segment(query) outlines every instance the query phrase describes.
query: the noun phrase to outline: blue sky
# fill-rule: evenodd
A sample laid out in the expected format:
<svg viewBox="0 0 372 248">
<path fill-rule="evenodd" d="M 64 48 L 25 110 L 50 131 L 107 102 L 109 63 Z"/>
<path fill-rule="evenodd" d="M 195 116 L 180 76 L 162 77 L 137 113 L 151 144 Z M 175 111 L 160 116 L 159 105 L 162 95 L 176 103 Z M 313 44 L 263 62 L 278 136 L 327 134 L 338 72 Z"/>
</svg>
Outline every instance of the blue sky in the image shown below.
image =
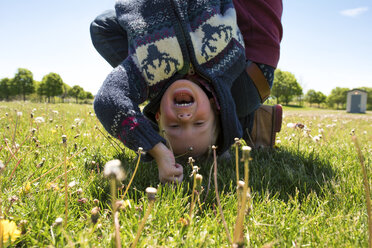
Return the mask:
<svg viewBox="0 0 372 248">
<path fill-rule="evenodd" d="M 91 44 L 89 32 L 89 23 L 102 11 L 113 8 L 115 0 L 65 0 L 61 1 L 49 0 L 0 0 L 0 78 L 13 77 L 19 67 L 26 68 L 33 72 L 35 80 L 41 81 L 42 77 L 51 72 L 58 73 L 67 84 L 72 85 L 78 84 L 86 90 L 95 94 L 111 68 L 99 55 Z M 312 89 L 328 94 L 336 86 L 352 88 L 364 86 L 372 87 L 372 0 L 322 0 L 305 1 L 297 0 L 284 0 L 283 24 L 284 30 L 281 52 L 281 56 L 278 68 L 293 73 L 305 91 Z"/>
</svg>

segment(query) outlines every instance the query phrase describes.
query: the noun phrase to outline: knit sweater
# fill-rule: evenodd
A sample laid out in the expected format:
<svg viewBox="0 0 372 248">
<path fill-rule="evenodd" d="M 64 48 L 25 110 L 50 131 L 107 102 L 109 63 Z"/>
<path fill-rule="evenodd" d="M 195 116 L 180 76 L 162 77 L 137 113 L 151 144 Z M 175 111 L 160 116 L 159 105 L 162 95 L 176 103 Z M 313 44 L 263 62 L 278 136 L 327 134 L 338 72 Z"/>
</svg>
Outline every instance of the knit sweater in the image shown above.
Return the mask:
<svg viewBox="0 0 372 248">
<path fill-rule="evenodd" d="M 244 42 L 236 22 L 236 14 L 231 0 L 156 0 L 118 0 L 115 6 L 118 21 L 128 34 L 129 54 L 127 58 L 109 74 L 97 94 L 94 101 L 94 108 L 98 118 L 109 133 L 118 138 L 130 149 L 136 150 L 140 147 L 147 151 L 154 147 L 158 142 L 166 142 L 158 133 L 154 124 L 154 116 L 159 107 L 161 98 L 165 91 L 173 82 L 186 76 L 189 71 L 191 64 L 195 71 L 209 83 L 217 98 L 220 108 L 221 131 L 217 151 L 222 154 L 233 143 L 235 137 L 241 137 L 242 131 L 235 110 L 235 106 L 230 90 L 233 82 L 245 68 Z M 147 100 L 149 101 L 143 114 L 138 106 Z"/>
</svg>

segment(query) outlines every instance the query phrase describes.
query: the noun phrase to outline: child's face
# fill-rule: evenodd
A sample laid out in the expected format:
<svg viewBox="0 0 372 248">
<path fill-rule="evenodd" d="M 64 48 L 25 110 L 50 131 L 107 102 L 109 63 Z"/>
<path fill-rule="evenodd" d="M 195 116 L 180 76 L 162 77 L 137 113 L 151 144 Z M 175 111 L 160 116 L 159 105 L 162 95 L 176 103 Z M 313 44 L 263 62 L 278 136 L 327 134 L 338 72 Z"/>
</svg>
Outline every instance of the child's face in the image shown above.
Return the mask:
<svg viewBox="0 0 372 248">
<path fill-rule="evenodd" d="M 178 155 L 187 153 L 187 155 L 196 157 L 206 152 L 209 146 L 211 146 L 215 129 L 215 115 L 211 105 L 213 100 L 210 100 L 202 89 L 196 84 L 191 81 L 182 79 L 175 82 L 167 89 L 162 98 L 159 111 L 156 116 L 161 131 L 164 130 L 166 137 L 169 141 L 174 153 Z M 190 147 L 192 147 L 192 151 L 190 151 Z"/>
</svg>

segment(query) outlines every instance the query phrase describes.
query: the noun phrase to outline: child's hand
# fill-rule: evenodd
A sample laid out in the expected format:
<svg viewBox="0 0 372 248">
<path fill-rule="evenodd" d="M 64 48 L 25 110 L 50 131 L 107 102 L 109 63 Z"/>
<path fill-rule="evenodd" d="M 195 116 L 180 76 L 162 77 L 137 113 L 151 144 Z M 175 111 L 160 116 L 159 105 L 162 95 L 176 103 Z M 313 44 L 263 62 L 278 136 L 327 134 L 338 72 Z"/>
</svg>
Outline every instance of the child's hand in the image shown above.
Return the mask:
<svg viewBox="0 0 372 248">
<path fill-rule="evenodd" d="M 174 156 L 172 152 L 162 143 L 159 143 L 153 147 L 149 152 L 155 159 L 157 163 L 158 167 L 159 175 L 159 180 L 163 183 L 169 182 L 173 182 L 180 183 L 183 179 L 183 168 L 180 164 L 176 164 Z"/>
</svg>

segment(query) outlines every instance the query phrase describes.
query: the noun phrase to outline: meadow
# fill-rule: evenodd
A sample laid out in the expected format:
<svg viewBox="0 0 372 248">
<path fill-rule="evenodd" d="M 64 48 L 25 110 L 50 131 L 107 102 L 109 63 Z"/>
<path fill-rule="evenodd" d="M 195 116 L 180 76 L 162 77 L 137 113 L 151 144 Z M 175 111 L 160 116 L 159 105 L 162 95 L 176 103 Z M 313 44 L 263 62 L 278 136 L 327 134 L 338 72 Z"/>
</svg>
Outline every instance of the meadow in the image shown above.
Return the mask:
<svg viewBox="0 0 372 248">
<path fill-rule="evenodd" d="M 130 247 L 134 240 L 139 226 L 149 206 L 145 191 L 148 186 L 157 188 L 156 200 L 139 238 L 137 247 L 230 247 L 216 199 L 212 169 L 213 160 L 201 163 L 195 161 L 203 178 L 201 190 L 190 221 L 190 211 L 194 181 L 190 164 L 183 164 L 185 174 L 183 183 L 179 185 L 163 185 L 159 183 L 156 163 L 140 161 L 135 177 L 129 188 L 127 187 L 136 167 L 138 156 L 114 139 L 110 138 L 96 118 L 91 105 L 63 104 L 40 104 L 17 102 L 0 102 L 0 213 L 3 232 L 11 234 L 1 247 L 115 247 L 110 184 L 103 174 L 104 166 L 110 160 L 119 159 L 127 177 L 118 186 L 116 197 L 124 199 L 118 212 L 121 247 Z M 372 113 L 362 114 L 348 114 L 344 111 L 284 109 L 283 129 L 278 135 L 276 148 L 272 150 L 252 150 L 249 166 L 249 186 L 251 190 L 251 200 L 244 222 L 244 242 L 246 247 L 368 247 L 368 219 L 362 170 L 351 134 L 357 135 L 369 177 L 371 179 L 372 143 Z M 238 209 L 238 195 L 236 191 L 235 147 L 231 148 L 231 157 L 218 160 L 218 190 L 225 221 L 230 234 L 233 235 Z M 244 175 L 244 164 L 239 161 L 240 178 Z"/>
</svg>

